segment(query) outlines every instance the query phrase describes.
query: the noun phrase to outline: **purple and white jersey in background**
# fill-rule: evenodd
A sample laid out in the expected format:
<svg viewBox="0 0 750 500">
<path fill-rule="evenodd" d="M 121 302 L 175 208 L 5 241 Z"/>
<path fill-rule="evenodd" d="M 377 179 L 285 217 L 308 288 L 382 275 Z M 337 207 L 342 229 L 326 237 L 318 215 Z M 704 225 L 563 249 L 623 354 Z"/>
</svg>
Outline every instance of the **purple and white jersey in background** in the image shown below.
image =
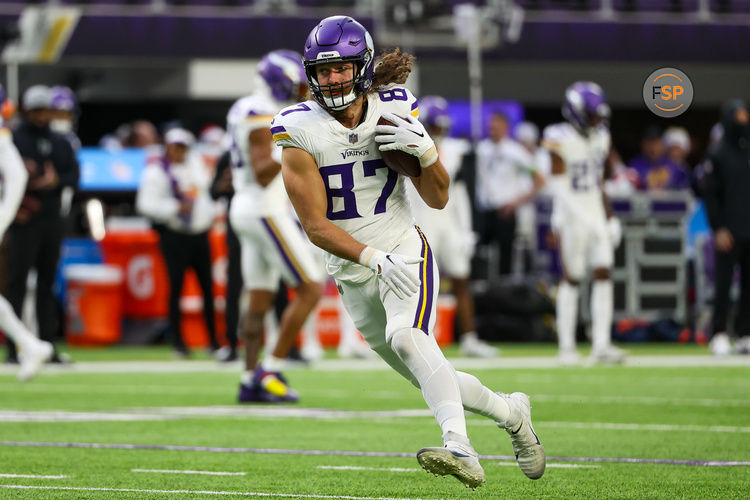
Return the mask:
<svg viewBox="0 0 750 500">
<path fill-rule="evenodd" d="M 270 128 L 273 115 L 280 109 L 282 105 L 263 93 L 257 93 L 238 99 L 230 109 L 227 115 L 227 131 L 231 138 L 230 155 L 233 169 L 232 178 L 236 201 L 241 199 L 248 216 L 263 216 L 286 212 L 289 204 L 287 195 L 283 186 L 283 181 L 280 174 L 275 177 L 271 183 L 264 187 L 257 183 L 254 171 L 251 164 L 249 149 L 249 136 L 252 131 L 263 128 Z M 272 151 L 278 147 L 271 144 Z"/>
<path fill-rule="evenodd" d="M 561 123 L 548 126 L 544 131 L 542 143 L 544 147 L 560 156 L 565 164 L 565 174 L 570 183 L 570 193 L 572 201 L 578 204 L 593 221 L 604 222 L 606 218 L 602 197 L 601 187 L 603 180 L 604 164 L 610 149 L 611 140 L 609 131 L 605 126 L 592 127 L 587 135 L 582 135 L 571 123 Z M 567 220 L 574 215 L 557 213 L 563 220 Z M 555 206 L 556 213 L 560 207 Z"/>
<path fill-rule="evenodd" d="M 385 165 L 375 142 L 375 127 L 382 113 L 391 112 L 401 116 L 418 116 L 417 100 L 407 89 L 397 86 L 390 86 L 367 95 L 367 109 L 365 119 L 353 129 L 346 128 L 314 100 L 284 108 L 274 119 L 271 130 L 278 146 L 303 149 L 314 157 L 325 186 L 327 199 L 327 218 L 362 243 L 387 252 L 394 251 L 406 233 L 413 230 L 413 222 L 404 186 L 405 179 Z M 328 273 L 340 280 L 362 282 L 372 276 L 371 269 L 326 253 Z"/>
</svg>

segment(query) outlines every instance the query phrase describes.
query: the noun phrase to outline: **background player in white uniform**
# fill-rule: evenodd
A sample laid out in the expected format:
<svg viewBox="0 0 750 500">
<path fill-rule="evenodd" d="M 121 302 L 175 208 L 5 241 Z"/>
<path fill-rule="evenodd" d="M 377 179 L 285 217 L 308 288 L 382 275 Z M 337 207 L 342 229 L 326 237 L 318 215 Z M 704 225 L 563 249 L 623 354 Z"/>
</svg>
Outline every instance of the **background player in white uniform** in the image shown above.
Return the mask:
<svg viewBox="0 0 750 500">
<path fill-rule="evenodd" d="M 0 242 L 15 217 L 24 195 L 28 178 L 28 172 L 14 143 L 11 131 L 3 123 L 0 117 L 0 176 L 2 196 L 0 203 Z M 16 344 L 19 350 L 19 356 L 20 368 L 18 374 L 19 380 L 28 380 L 35 375 L 43 363 L 52 357 L 53 349 L 51 344 L 40 340 L 31 333 L 15 314 L 12 307 L 5 297 L 0 295 L 0 328 L 6 336 Z M 3 89 L 0 85 L 0 103 L 5 102 L 5 94 Z"/>
<path fill-rule="evenodd" d="M 315 99 L 282 110 L 273 120 L 274 141 L 284 147 L 282 169 L 287 192 L 311 241 L 326 251 L 328 272 L 336 279 L 346 309 L 369 344 L 393 368 L 419 388 L 442 429 L 445 447 L 424 448 L 416 455 L 422 467 L 435 474 L 455 476 L 470 488 L 484 483 L 484 472 L 467 437 L 464 408 L 491 418 L 509 432 L 522 470 L 531 478 L 541 477 L 545 467 L 544 451 L 531 426 L 528 395 L 518 393 L 507 395 L 494 393 L 469 374 L 456 372 L 441 352 L 432 334 L 435 321 L 438 275 L 436 263 L 426 237 L 413 223 L 404 187 L 405 179 L 385 165 L 378 150 L 402 150 L 417 157 L 423 168 L 420 177 L 410 179 L 429 207 L 443 208 L 448 200 L 449 176 L 438 157 L 434 143 L 418 119 L 418 104 L 411 92 L 399 86 L 411 72 L 412 57 L 397 50 L 383 55 L 375 71 L 373 40 L 363 26 L 348 16 L 335 16 L 324 19 L 312 30 L 305 44 L 304 60 L 311 91 Z M 381 116 L 395 124 L 375 126 Z"/>
<path fill-rule="evenodd" d="M 614 248 L 620 243 L 621 231 L 619 220 L 612 216 L 611 208 L 602 187 L 605 164 L 612 144 L 606 122 L 610 112 L 601 87 L 593 82 L 577 82 L 567 88 L 562 111 L 567 122 L 549 126 L 544 130 L 543 144 L 551 152 L 552 166 L 549 183 L 554 199 L 552 226 L 558 237 L 563 273 L 557 296 L 557 324 L 560 360 L 565 363 L 576 363 L 578 359 L 575 343 L 575 332 L 577 319 L 578 287 L 588 268 L 593 268 L 593 282 L 591 296 L 592 337 L 592 359 L 604 362 L 620 362 L 625 352 L 611 345 L 611 330 L 613 311 L 613 287 L 611 276 Z"/>
<path fill-rule="evenodd" d="M 429 240 L 433 251 L 437 259 L 440 272 L 450 278 L 452 290 L 456 300 L 456 311 L 460 340 L 460 352 L 466 356 L 483 357 L 497 357 L 498 350 L 478 338 L 475 328 L 474 303 L 469 287 L 470 263 L 474 250 L 474 238 L 471 219 L 471 201 L 464 181 L 457 179 L 464 156 L 471 150 L 468 141 L 446 136 L 452 124 L 446 99 L 435 96 L 426 96 L 419 100 L 419 118 L 435 142 L 440 159 L 450 178 L 449 201 L 442 210 L 435 210 L 427 205 L 411 183 L 406 184 L 413 215 L 416 222 Z"/>
<path fill-rule="evenodd" d="M 237 101 L 228 112 L 227 127 L 232 139 L 233 184 L 235 192 L 230 211 L 230 221 L 240 240 L 242 251 L 241 260 L 245 287 L 250 291 L 250 306 L 242 332 L 245 340 L 246 370 L 242 377 L 238 397 L 239 402 L 295 402 L 299 397 L 288 385 L 281 374 L 284 359 L 293 345 L 302 326 L 320 298 L 320 282 L 325 278 L 322 269 L 312 256 L 313 249 L 293 217 L 280 172 L 281 149 L 273 145 L 270 125 L 274 114 L 285 105 L 297 101 L 305 90 L 305 77 L 300 55 L 290 50 L 275 50 L 263 57 L 258 66 L 258 79 L 255 93 Z M 283 312 L 279 327 L 279 335 L 273 351 L 261 363 L 257 363 L 263 331 L 263 317 L 272 308 L 280 277 L 295 290 L 296 295 Z"/>
</svg>

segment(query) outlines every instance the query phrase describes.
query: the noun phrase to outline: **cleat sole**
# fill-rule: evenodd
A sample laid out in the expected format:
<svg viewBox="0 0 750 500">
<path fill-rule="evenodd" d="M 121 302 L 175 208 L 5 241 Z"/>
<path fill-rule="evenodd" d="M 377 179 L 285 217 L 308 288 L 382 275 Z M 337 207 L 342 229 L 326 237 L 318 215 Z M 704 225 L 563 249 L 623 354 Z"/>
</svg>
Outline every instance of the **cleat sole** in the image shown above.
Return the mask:
<svg viewBox="0 0 750 500">
<path fill-rule="evenodd" d="M 446 476 L 450 475 L 456 478 L 467 487 L 473 489 L 482 485 L 485 481 L 484 473 L 480 468 L 481 473 L 476 473 L 467 469 L 462 462 L 449 451 L 443 448 L 424 448 L 417 453 L 417 460 L 422 468 L 436 476 Z"/>
</svg>

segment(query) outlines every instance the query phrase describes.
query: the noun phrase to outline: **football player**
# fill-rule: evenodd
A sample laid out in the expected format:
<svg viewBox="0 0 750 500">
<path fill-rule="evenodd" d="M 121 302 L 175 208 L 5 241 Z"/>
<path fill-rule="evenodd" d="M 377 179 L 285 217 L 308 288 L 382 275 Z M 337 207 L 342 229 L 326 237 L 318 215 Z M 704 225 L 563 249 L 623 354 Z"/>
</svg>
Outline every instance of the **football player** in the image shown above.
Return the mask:
<svg viewBox="0 0 750 500">
<path fill-rule="evenodd" d="M 435 142 L 440 159 L 450 178 L 449 200 L 445 207 L 439 211 L 429 207 L 422 199 L 411 183 L 406 183 L 413 215 L 418 225 L 428 237 L 433 251 L 437 259 L 439 270 L 450 278 L 452 289 L 456 299 L 456 313 L 458 322 L 460 339 L 460 352 L 467 356 L 488 358 L 497 356 L 498 350 L 478 338 L 475 328 L 474 303 L 469 287 L 470 262 L 474 249 L 474 236 L 472 232 L 471 211 L 471 203 L 465 181 L 457 179 L 465 155 L 469 152 L 470 146 L 467 141 L 446 136 L 452 124 L 447 101 L 441 97 L 425 96 L 419 102 L 420 119 Z"/>
<path fill-rule="evenodd" d="M 237 100 L 227 115 L 227 129 L 232 139 L 231 152 L 234 192 L 229 219 L 241 242 L 241 260 L 244 282 L 250 296 L 249 310 L 242 330 L 246 353 L 246 370 L 242 375 L 238 397 L 239 402 L 297 402 L 299 396 L 288 385 L 281 373 L 284 359 L 293 345 L 300 329 L 320 298 L 320 284 L 324 278 L 322 267 L 313 256 L 314 249 L 293 217 L 280 172 L 281 149 L 273 144 L 270 127 L 273 115 L 286 105 L 299 100 L 306 90 L 304 70 L 300 54 L 287 50 L 276 50 L 265 55 L 259 63 L 255 93 Z M 281 315 L 278 338 L 272 352 L 258 365 L 258 355 L 263 332 L 264 315 L 272 308 L 280 277 L 297 293 Z"/>
<path fill-rule="evenodd" d="M 545 454 L 531 424 L 529 398 L 524 393 L 502 394 L 491 391 L 472 375 L 455 371 L 440 350 L 433 335 L 439 279 L 437 265 L 427 238 L 414 224 L 404 186 L 407 179 L 385 165 L 380 152 L 397 150 L 415 156 L 422 167 L 421 175 L 410 180 L 428 207 L 440 209 L 447 204 L 450 178 L 426 129 L 417 118 L 419 112 L 416 98 L 403 85 L 411 70 L 413 57 L 397 49 L 382 55 L 379 64 L 375 65 L 373 40 L 365 28 L 349 16 L 326 17 L 312 30 L 304 46 L 304 64 L 313 99 L 284 109 L 275 117 L 271 129 L 277 145 L 283 146 L 282 173 L 287 192 L 311 241 L 325 251 L 328 271 L 336 280 L 345 308 L 373 350 L 400 374 L 419 388 L 440 426 L 445 446 L 424 448 L 416 455 L 422 467 L 436 475 L 453 475 L 468 487 L 477 488 L 486 478 L 467 436 L 464 408 L 490 418 L 509 433 L 521 469 L 532 479 L 541 477 L 545 468 Z M 382 116 L 394 125 L 376 125 Z"/>
<path fill-rule="evenodd" d="M 551 153 L 552 165 L 549 187 L 554 199 L 552 226 L 558 238 L 563 272 L 563 277 L 558 289 L 556 309 L 560 361 L 567 364 L 579 362 L 575 339 L 579 290 L 578 286 L 588 268 L 593 269 L 593 282 L 591 294 L 592 338 L 592 359 L 601 362 L 621 362 L 625 352 L 611 344 L 611 329 L 613 313 L 613 284 L 611 278 L 614 250 L 621 240 L 621 227 L 618 219 L 614 217 L 602 185 L 605 169 L 611 146 L 610 134 L 607 126 L 610 110 L 601 87 L 594 82 L 576 82 L 566 89 L 562 112 L 566 122 L 548 126 L 544 131 L 543 144 Z"/>
<path fill-rule="evenodd" d="M 2 183 L 2 198 L 0 202 L 0 242 L 15 217 L 24 195 L 29 174 L 14 143 L 11 131 L 5 127 L 0 117 L 0 179 Z M 21 381 L 31 379 L 38 371 L 44 362 L 50 359 L 53 353 L 53 348 L 51 344 L 40 340 L 29 331 L 16 315 L 12 307 L 5 297 L 0 296 L 0 330 L 18 346 L 20 367 L 18 377 Z M 0 102 L 5 102 L 5 93 L 0 85 Z"/>
</svg>

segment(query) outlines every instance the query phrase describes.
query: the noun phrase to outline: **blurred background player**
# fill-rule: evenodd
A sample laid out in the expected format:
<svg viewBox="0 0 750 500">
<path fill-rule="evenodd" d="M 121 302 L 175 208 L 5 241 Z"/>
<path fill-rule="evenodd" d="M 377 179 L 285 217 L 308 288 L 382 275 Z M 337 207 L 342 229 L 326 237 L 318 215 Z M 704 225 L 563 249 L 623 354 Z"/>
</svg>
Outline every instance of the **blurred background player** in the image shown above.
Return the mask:
<svg viewBox="0 0 750 500">
<path fill-rule="evenodd" d="M 319 301 L 323 276 L 322 267 L 313 254 L 314 250 L 300 228 L 293 215 L 280 172 L 281 149 L 273 144 L 271 119 L 283 106 L 298 101 L 306 92 L 304 68 L 299 54 L 289 50 L 276 50 L 265 55 L 259 62 L 255 93 L 235 101 L 227 116 L 227 129 L 232 139 L 231 153 L 234 193 L 230 213 L 230 221 L 241 242 L 244 285 L 250 292 L 249 310 L 242 331 L 246 351 L 245 370 L 242 374 L 238 402 L 296 402 L 300 398 L 288 385 L 281 373 L 286 355 L 293 346 L 299 331 Z M 287 305 L 281 317 L 278 337 L 272 351 L 258 365 L 258 355 L 263 334 L 264 317 L 273 305 L 281 277 L 295 292 L 295 296 Z"/>
<path fill-rule="evenodd" d="M 531 426 L 529 397 L 521 392 L 509 395 L 493 393 L 472 375 L 455 371 L 438 346 L 434 336 L 439 275 L 433 254 L 425 235 L 414 224 L 404 186 L 405 178 L 386 166 L 379 151 L 396 150 L 416 156 L 422 169 L 420 176 L 409 179 L 429 207 L 440 209 L 447 203 L 450 178 L 440 160 L 434 143 L 417 117 L 419 113 L 416 98 L 402 86 L 410 72 L 414 57 L 397 49 L 382 55 L 376 71 L 372 38 L 362 25 L 347 16 L 335 16 L 323 19 L 308 35 L 304 53 L 305 67 L 314 99 L 282 110 L 273 121 L 273 139 L 284 148 L 282 173 L 288 194 L 311 241 L 326 251 L 327 270 L 336 280 L 345 307 L 371 347 L 400 374 L 420 389 L 441 428 L 445 446 L 424 448 L 416 455 L 423 468 L 437 475 L 452 475 L 472 489 L 482 484 L 486 477 L 467 436 L 464 408 L 490 418 L 509 433 L 521 470 L 533 480 L 542 476 L 546 461 L 543 449 Z M 377 125 L 381 116 L 394 125 Z M 352 159 L 342 164 L 342 154 Z"/>
<path fill-rule="evenodd" d="M 588 267 L 593 268 L 593 282 L 591 294 L 592 338 L 592 359 L 601 362 L 621 362 L 625 352 L 611 344 L 611 330 L 613 315 L 613 287 L 611 276 L 614 248 L 620 243 L 621 231 L 619 220 L 613 216 L 609 202 L 602 188 L 605 163 L 611 148 L 611 140 L 607 126 L 610 110 L 601 87 L 594 82 L 576 82 L 566 89 L 562 112 L 566 122 L 548 126 L 544 132 L 543 144 L 550 151 L 552 160 L 549 184 L 554 200 L 552 226 L 558 237 L 563 274 L 557 296 L 557 324 L 560 362 L 575 363 L 579 360 L 575 339 L 579 297 L 578 285 L 585 276 Z"/>
<path fill-rule="evenodd" d="M 469 286 L 470 264 L 474 249 L 474 238 L 471 219 L 471 203 L 465 182 L 458 179 L 463 160 L 470 147 L 467 141 L 446 136 L 452 124 L 445 98 L 434 96 L 426 96 L 419 100 L 420 120 L 434 140 L 441 160 L 450 178 L 449 200 L 445 207 L 439 211 L 429 207 L 424 201 L 411 183 L 407 183 L 410 203 L 414 219 L 429 239 L 441 272 L 450 279 L 452 291 L 456 299 L 456 311 L 461 353 L 466 356 L 477 357 L 494 357 L 498 355 L 498 350 L 478 338 L 475 328 L 474 302 Z"/>
<path fill-rule="evenodd" d="M 8 230 L 8 278 L 6 296 L 16 314 L 20 315 L 27 292 L 27 279 L 32 268 L 36 269 L 36 317 L 40 339 L 52 341 L 58 331 L 59 307 L 53 292 L 53 285 L 58 264 L 63 236 L 62 195 L 64 188 L 77 189 L 79 174 L 78 162 L 68 139 L 49 128 L 52 117 L 50 88 L 43 85 L 36 85 L 27 89 L 23 96 L 24 119 L 13 133 L 13 140 L 29 174 L 26 191 L 13 223 Z M 7 361 L 16 362 L 16 353 L 14 343 L 8 342 Z M 63 363 L 66 359 L 54 353 L 50 361 Z"/>
<path fill-rule="evenodd" d="M 199 155 L 189 154 L 189 149 L 194 141 L 193 135 L 185 129 L 173 128 L 165 134 L 165 155 L 150 158 L 141 179 L 136 198 L 136 207 L 139 212 L 153 221 L 160 238 L 160 247 L 165 260 L 170 285 L 169 300 L 169 329 L 175 354 L 179 357 L 188 357 L 190 353 L 182 338 L 180 301 L 185 273 L 189 267 L 195 271 L 203 296 L 203 313 L 210 339 L 211 350 L 215 352 L 219 347 L 216 336 L 211 268 L 211 258 L 208 234 L 214 215 L 213 203 L 209 194 L 211 178 Z"/>
<path fill-rule="evenodd" d="M 0 177 L 2 197 L 0 201 L 0 241 L 14 219 L 24 194 L 29 174 L 13 142 L 11 131 L 5 126 L 0 118 Z M 34 376 L 44 362 L 52 356 L 53 348 L 50 343 L 37 339 L 25 326 L 16 315 L 11 305 L 4 297 L 0 296 L 0 328 L 7 337 L 14 342 L 19 350 L 18 354 L 20 365 L 18 376 L 20 380 L 27 380 Z M 0 103 L 5 101 L 4 89 L 0 86 Z"/>
<path fill-rule="evenodd" d="M 52 117 L 50 124 L 50 128 L 54 131 L 63 135 L 68 139 L 75 151 L 79 150 L 81 146 L 81 142 L 76 133 L 78 114 L 78 108 L 75 95 L 70 88 L 63 86 L 55 86 L 50 88 Z"/>
<path fill-rule="evenodd" d="M 491 115 L 489 126 L 489 137 L 477 143 L 476 203 L 480 218 L 480 245 L 497 245 L 499 252 L 498 272 L 500 276 L 508 276 L 512 268 L 514 242 L 516 237 L 517 213 L 519 208 L 530 201 L 543 186 L 544 180 L 536 169 L 533 156 L 515 140 L 509 137 L 508 117 L 498 111 Z M 530 175 L 533 182 L 530 188 L 526 180 Z"/>
<path fill-rule="evenodd" d="M 519 206 L 517 210 L 517 228 L 514 249 L 513 276 L 520 278 L 533 272 L 533 255 L 536 249 L 537 239 L 537 226 L 535 200 L 538 190 L 534 184 L 541 179 L 542 189 L 550 173 L 550 163 L 549 152 L 539 145 L 539 128 L 532 122 L 525 121 L 518 124 L 514 130 L 514 135 L 517 141 L 532 155 L 534 168 L 534 176 L 521 176 L 519 189 L 524 193 L 533 192 L 527 201 Z"/>
</svg>

